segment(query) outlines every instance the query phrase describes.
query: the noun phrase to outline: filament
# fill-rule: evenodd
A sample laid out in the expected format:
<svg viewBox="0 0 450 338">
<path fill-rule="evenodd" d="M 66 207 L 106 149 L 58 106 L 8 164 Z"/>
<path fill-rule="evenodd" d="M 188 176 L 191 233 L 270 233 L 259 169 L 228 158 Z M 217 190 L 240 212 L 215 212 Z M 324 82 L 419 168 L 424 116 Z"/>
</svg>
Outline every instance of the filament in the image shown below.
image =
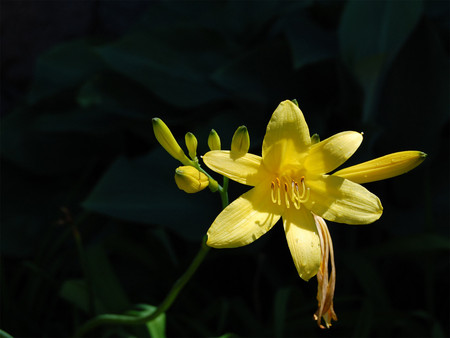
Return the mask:
<svg viewBox="0 0 450 338">
<path fill-rule="evenodd" d="M 290 208 L 291 204 L 292 203 L 296 209 L 300 209 L 302 203 L 308 202 L 310 195 L 310 188 L 306 186 L 304 175 L 300 178 L 299 182 L 289 177 L 283 176 L 281 178 L 277 177 L 271 183 L 271 198 L 272 202 L 281 205 L 283 200 L 287 208 Z M 284 189 L 280 188 L 283 184 Z M 280 195 L 284 194 L 284 196 Z"/>
</svg>

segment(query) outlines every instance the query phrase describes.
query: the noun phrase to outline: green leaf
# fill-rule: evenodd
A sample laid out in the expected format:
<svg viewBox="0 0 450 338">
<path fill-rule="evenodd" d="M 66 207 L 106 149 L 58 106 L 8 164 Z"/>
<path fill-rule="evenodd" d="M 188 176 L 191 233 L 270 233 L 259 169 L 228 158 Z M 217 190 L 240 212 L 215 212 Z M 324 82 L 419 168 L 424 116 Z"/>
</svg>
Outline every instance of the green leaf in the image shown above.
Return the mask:
<svg viewBox="0 0 450 338">
<path fill-rule="evenodd" d="M 83 82 L 83 80 L 104 69 L 104 65 L 101 60 L 96 54 L 89 40 L 81 39 L 83 40 L 76 40 L 58 45 L 41 55 L 37 61 L 35 77 L 30 91 L 28 97 L 29 103 L 34 103 L 68 89 L 74 88 Z"/>
<path fill-rule="evenodd" d="M 3 330 L 0 329 L 0 337 L 3 338 L 13 338 L 13 336 L 12 336 Z"/>
<path fill-rule="evenodd" d="M 280 288 L 277 292 L 275 296 L 274 309 L 274 328 L 276 337 L 282 337 L 285 328 L 286 318 L 286 314 L 288 307 L 287 305 L 290 297 L 291 289 L 289 288 Z"/>
<path fill-rule="evenodd" d="M 190 107 L 211 102 L 224 98 L 224 93 L 209 80 L 209 73 L 226 59 L 226 55 L 221 52 L 223 45 L 221 36 L 216 33 L 192 25 L 182 26 L 178 25 L 167 28 L 158 29 L 150 34 L 138 33 L 126 36 L 117 42 L 97 49 L 98 53 L 109 66 L 116 71 L 143 85 L 159 97 L 167 102 L 179 107 Z"/>
<path fill-rule="evenodd" d="M 273 100 L 277 100 L 281 97 L 285 98 L 286 94 L 293 81 L 292 70 L 288 47 L 284 41 L 276 40 L 272 40 L 253 48 L 247 52 L 233 59 L 216 70 L 212 76 L 216 83 L 234 95 L 249 101 L 254 101 L 258 103 L 268 103 Z"/>
<path fill-rule="evenodd" d="M 340 47 L 342 57 L 365 91 L 365 98 L 363 116 L 363 122 L 368 122 L 372 117 L 374 110 L 381 78 L 417 24 L 422 14 L 422 1 L 373 1 L 365 2 L 353 0 L 348 2 L 343 13 L 339 29 Z"/>
<path fill-rule="evenodd" d="M 129 308 L 130 304 L 126 295 L 103 248 L 99 245 L 93 245 L 85 249 L 85 253 L 86 261 L 89 272 L 88 278 L 92 280 L 95 295 L 104 306 L 108 312 L 119 313 Z M 96 309 L 98 313 L 105 313 L 100 309 Z"/>
<path fill-rule="evenodd" d="M 450 251 L 450 240 L 445 237 L 433 234 L 420 234 L 404 238 L 405 237 L 396 238 L 368 250 L 372 256 L 380 258 L 387 256 L 396 256 L 404 254 L 423 254 L 429 252 Z"/>
<path fill-rule="evenodd" d="M 88 314 L 89 310 L 89 298 L 87 289 L 86 284 L 84 280 L 76 279 L 71 280 L 65 280 L 58 294 L 64 299 L 68 301 L 73 304 L 81 310 Z M 94 298 L 95 307 L 100 313 L 104 313 L 108 310 L 104 306 L 99 300 L 100 299 Z"/>
<path fill-rule="evenodd" d="M 304 10 L 296 12 L 290 13 L 283 22 L 283 29 L 285 33 L 292 51 L 294 66 L 296 70 L 306 65 L 335 57 L 338 53 L 337 36 L 334 31 L 326 30 L 307 16 Z"/>
<path fill-rule="evenodd" d="M 146 323 L 146 325 L 152 338 L 165 338 L 166 336 L 165 330 L 166 326 L 166 317 L 165 313 L 163 313 L 153 320 Z M 154 311 L 156 311 L 157 307 L 152 306 L 148 306 L 154 308 Z"/>
<path fill-rule="evenodd" d="M 217 193 L 212 199 L 208 190 L 193 194 L 187 194 L 178 189 L 174 181 L 174 170 L 180 164 L 169 156 L 165 151 L 158 147 L 147 155 L 130 160 L 123 157 L 117 158 L 82 205 L 87 209 L 121 219 L 135 222 L 166 226 L 187 239 L 198 240 L 205 234 L 209 226 L 220 211 L 220 198 Z"/>
</svg>

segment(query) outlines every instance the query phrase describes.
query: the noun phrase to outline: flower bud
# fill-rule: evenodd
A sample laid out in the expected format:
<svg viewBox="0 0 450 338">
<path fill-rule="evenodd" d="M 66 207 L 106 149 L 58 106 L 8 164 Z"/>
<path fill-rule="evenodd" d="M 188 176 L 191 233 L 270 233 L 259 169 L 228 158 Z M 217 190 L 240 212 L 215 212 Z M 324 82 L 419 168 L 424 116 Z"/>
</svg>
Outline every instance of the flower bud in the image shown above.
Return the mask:
<svg viewBox="0 0 450 338">
<path fill-rule="evenodd" d="M 316 144 L 320 142 L 320 138 L 318 134 L 316 133 L 312 135 L 311 138 L 311 145 L 312 145 Z"/>
<path fill-rule="evenodd" d="M 209 184 L 209 180 L 206 175 L 195 168 L 191 166 L 179 166 L 175 171 L 175 180 L 178 188 L 188 193 L 195 193 L 200 191 L 206 188 Z"/>
<path fill-rule="evenodd" d="M 188 165 L 192 163 L 187 157 L 175 139 L 170 130 L 167 126 L 161 119 L 157 118 L 152 119 L 153 128 L 155 136 L 158 141 L 167 152 L 173 157 L 178 160 L 183 164 Z"/>
<path fill-rule="evenodd" d="M 209 135 L 208 140 L 208 145 L 210 150 L 221 150 L 221 143 L 220 138 L 216 131 L 213 129 L 212 129 Z"/>
<path fill-rule="evenodd" d="M 248 131 L 246 127 L 247 126 L 241 126 L 239 127 L 238 127 L 233 136 L 231 146 L 231 152 L 236 154 L 243 155 L 248 152 L 250 144 L 250 140 Z"/>
<path fill-rule="evenodd" d="M 185 141 L 187 149 L 188 149 L 189 155 L 191 158 L 191 159 L 195 161 L 197 155 L 196 153 L 198 142 L 194 134 L 190 132 L 187 132 L 185 136 Z"/>
</svg>

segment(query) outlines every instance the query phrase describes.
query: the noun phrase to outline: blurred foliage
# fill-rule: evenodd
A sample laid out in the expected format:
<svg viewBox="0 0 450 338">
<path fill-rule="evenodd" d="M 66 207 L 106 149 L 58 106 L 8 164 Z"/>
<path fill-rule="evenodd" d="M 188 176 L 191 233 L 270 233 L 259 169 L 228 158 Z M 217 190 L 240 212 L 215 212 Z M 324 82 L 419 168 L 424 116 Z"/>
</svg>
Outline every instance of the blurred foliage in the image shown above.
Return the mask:
<svg viewBox="0 0 450 338">
<path fill-rule="evenodd" d="M 329 224 L 336 251 L 337 277 L 335 307 L 339 320 L 330 331 L 321 331 L 311 319 L 316 307 L 316 282 L 303 283 L 297 275 L 280 226 L 250 246 L 231 250 L 213 250 L 168 313 L 146 327 L 101 327 L 91 335 L 112 336 L 344 336 L 449 337 L 449 98 L 449 3 L 442 1 L 308 1 L 298 2 L 153 2 L 131 29 L 117 40 L 95 35 L 56 46 L 38 57 L 34 80 L 25 101 L 1 120 L 2 196 L 1 233 L 1 328 L 13 336 L 69 336 L 77 326 L 96 314 L 132 311 L 141 303 L 157 305 L 195 255 L 202 237 L 221 208 L 219 196 L 211 196 L 208 190 L 189 196 L 176 188 L 173 177 L 177 162 L 161 149 L 152 135 L 151 117 L 162 117 L 180 140 L 188 130 L 199 138 L 199 154 L 206 153 L 208 133 L 212 127 L 220 134 L 224 148 L 228 148 L 235 128 L 245 123 L 251 135 L 251 152 L 259 153 L 266 124 L 279 101 L 297 98 L 312 131 L 324 138 L 343 130 L 365 131 L 363 144 L 349 165 L 395 151 L 417 149 L 430 155 L 421 166 L 403 177 L 367 185 L 384 203 L 384 216 L 370 226 L 343 226 Z M 246 189 L 231 183 L 231 199 Z"/>
</svg>

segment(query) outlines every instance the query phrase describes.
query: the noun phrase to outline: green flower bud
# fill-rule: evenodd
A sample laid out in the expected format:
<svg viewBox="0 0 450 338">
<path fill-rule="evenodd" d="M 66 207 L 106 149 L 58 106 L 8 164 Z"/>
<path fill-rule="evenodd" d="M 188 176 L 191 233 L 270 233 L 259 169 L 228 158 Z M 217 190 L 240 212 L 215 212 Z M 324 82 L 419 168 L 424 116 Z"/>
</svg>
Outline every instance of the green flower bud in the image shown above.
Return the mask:
<svg viewBox="0 0 450 338">
<path fill-rule="evenodd" d="M 247 126 L 239 126 L 233 136 L 231 146 L 231 152 L 235 154 L 242 155 L 243 155 L 248 152 L 250 145 L 250 140 L 248 131 L 246 127 Z"/>
<path fill-rule="evenodd" d="M 187 149 L 188 149 L 189 155 L 191 158 L 191 159 L 195 161 L 197 155 L 196 154 L 196 153 L 198 142 L 195 136 L 195 135 L 190 132 L 187 132 L 185 136 L 185 141 Z"/>
<path fill-rule="evenodd" d="M 183 190 L 187 193 L 195 193 L 200 191 L 206 188 L 209 184 L 209 180 L 206 175 L 195 168 L 191 166 L 179 166 L 175 171 L 175 181 L 179 189 Z"/>
<path fill-rule="evenodd" d="M 210 150 L 221 150 L 221 143 L 220 138 L 216 131 L 213 129 L 212 129 L 209 135 L 208 140 L 208 145 Z"/>
<path fill-rule="evenodd" d="M 167 152 L 173 157 L 178 160 L 183 164 L 188 165 L 192 163 L 187 157 L 175 139 L 169 128 L 167 126 L 161 119 L 157 118 L 152 119 L 153 128 L 155 136 L 158 141 Z"/>
<path fill-rule="evenodd" d="M 311 138 L 311 143 L 312 145 L 320 142 L 320 138 L 318 134 L 316 133 L 312 135 Z"/>
</svg>

